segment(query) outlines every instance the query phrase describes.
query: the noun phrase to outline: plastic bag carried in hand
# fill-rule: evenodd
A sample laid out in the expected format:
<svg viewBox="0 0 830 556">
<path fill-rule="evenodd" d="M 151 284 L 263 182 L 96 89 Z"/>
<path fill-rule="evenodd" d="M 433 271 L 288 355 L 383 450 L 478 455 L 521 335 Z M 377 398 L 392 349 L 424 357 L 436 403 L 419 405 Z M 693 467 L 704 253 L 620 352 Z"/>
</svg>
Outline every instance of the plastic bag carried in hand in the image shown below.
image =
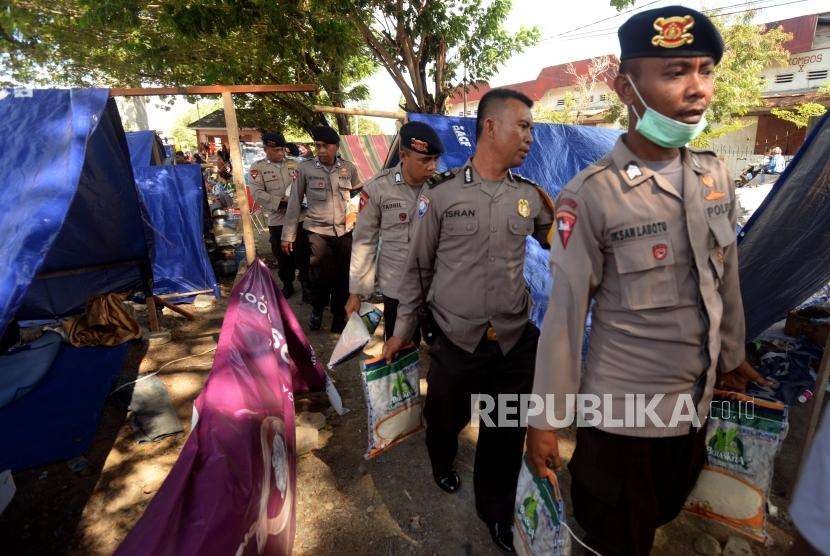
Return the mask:
<svg viewBox="0 0 830 556">
<path fill-rule="evenodd" d="M 328 364 L 329 369 L 354 357 L 368 344 L 380 320 L 382 313 L 372 305 L 368 303 L 361 303 L 360 310 L 351 315 L 335 346 Z"/>
<path fill-rule="evenodd" d="M 361 364 L 361 373 L 367 404 L 369 446 L 365 457 L 369 459 L 387 450 L 399 442 L 422 429 L 421 417 L 423 402 L 420 392 L 419 359 L 419 350 L 414 347 L 400 352 L 399 358 L 388 364 L 383 357 L 367 360 Z"/>
<path fill-rule="evenodd" d="M 557 556 L 570 554 L 570 539 L 565 524 L 564 503 L 557 480 L 552 482 L 546 478 L 536 477 L 532 472 L 526 459 L 524 458 L 518 481 L 514 513 L 514 547 L 518 555 L 552 555 Z"/>
</svg>

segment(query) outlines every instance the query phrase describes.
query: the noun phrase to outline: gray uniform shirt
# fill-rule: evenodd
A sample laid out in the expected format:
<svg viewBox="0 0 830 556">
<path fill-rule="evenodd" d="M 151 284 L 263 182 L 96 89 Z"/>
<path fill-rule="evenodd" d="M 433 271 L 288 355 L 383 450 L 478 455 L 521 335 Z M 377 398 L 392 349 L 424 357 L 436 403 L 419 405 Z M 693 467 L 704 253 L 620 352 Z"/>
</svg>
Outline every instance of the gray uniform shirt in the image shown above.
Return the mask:
<svg viewBox="0 0 830 556">
<path fill-rule="evenodd" d="M 253 182 L 253 193 L 254 199 L 264 210 L 267 216 L 269 226 L 278 226 L 283 224 L 291 188 L 297 166 L 296 162 L 288 160 L 278 163 L 272 162 L 265 158 L 257 161 L 252 165 L 249 171 Z"/>
<path fill-rule="evenodd" d="M 382 293 L 388 297 L 398 299 L 397 291 L 408 251 L 412 230 L 412 222 L 416 215 L 418 197 L 423 187 L 414 187 L 404 182 L 400 163 L 394 168 L 383 170 L 362 187 L 359 212 L 353 238 L 350 266 L 350 294 L 369 295 L 374 292 L 376 275 Z"/>
<path fill-rule="evenodd" d="M 300 216 L 302 197 L 306 197 L 308 206 L 304 227 L 307 231 L 329 236 L 342 236 L 348 232 L 345 220 L 347 204 L 359 184 L 356 168 L 352 163 L 338 157 L 332 167 L 323 166 L 317 158 L 300 163 L 296 173 L 295 186 L 291 190 L 282 233 L 282 241 L 293 243 L 296 239 L 296 229 Z"/>
<path fill-rule="evenodd" d="M 406 340 L 410 339 L 417 324 L 417 310 L 423 299 L 422 291 L 430 291 L 429 306 L 439 326 L 451 341 L 468 352 L 473 352 L 489 327 L 493 327 L 502 352 L 507 353 L 518 341 L 528 320 L 529 296 L 523 276 L 526 236 L 532 234 L 547 246 L 553 217 L 550 201 L 540 187 L 520 176 L 509 173 L 495 192 L 482 187 L 482 182 L 469 161 L 466 165 L 432 180 L 419 198 L 414 234 L 398 291 L 400 304 L 394 335 Z"/>
</svg>

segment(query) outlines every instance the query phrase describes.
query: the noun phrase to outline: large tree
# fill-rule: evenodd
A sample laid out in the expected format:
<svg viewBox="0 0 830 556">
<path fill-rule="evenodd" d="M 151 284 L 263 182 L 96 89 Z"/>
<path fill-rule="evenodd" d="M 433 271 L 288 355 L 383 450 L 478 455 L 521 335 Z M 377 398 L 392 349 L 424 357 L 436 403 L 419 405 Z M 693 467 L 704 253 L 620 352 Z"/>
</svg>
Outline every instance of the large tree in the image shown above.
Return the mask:
<svg viewBox="0 0 830 556">
<path fill-rule="evenodd" d="M 334 0 L 333 4 L 361 33 L 379 63 L 384 67 L 400 89 L 403 96 L 402 109 L 413 112 L 443 113 L 446 99 L 460 86 L 487 80 L 495 74 L 499 67 L 513 55 L 536 43 L 539 38 L 539 29 L 521 27 L 514 35 L 504 29 L 504 21 L 511 9 L 512 0 L 453 0 Z"/>
<path fill-rule="evenodd" d="M 319 101 L 337 106 L 367 97 L 366 87 L 354 85 L 371 73 L 375 66 L 361 36 L 350 23 L 332 12 L 330 2 L 313 0 L 279 2 L 255 0 L 157 0 L 148 3 L 135 0 L 12 0 L 0 0 L 0 65 L 5 67 L 4 79 L 30 83 L 113 86 L 281 83 L 316 83 L 321 89 L 316 99 L 302 94 L 236 97 L 237 106 L 256 110 L 263 127 L 278 128 L 288 122 L 307 129 L 324 119 L 309 107 Z M 347 117 L 336 118 L 341 134 L 349 131 Z"/>
</svg>

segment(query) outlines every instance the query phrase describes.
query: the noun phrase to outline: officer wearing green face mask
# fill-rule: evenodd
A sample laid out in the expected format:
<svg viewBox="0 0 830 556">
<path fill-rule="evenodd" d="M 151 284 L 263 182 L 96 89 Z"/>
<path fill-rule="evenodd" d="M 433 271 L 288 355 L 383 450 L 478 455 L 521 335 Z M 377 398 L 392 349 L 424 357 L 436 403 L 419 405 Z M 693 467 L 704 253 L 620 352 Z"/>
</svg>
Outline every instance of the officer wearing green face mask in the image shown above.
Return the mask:
<svg viewBox="0 0 830 556">
<path fill-rule="evenodd" d="M 657 527 L 671 521 L 680 511 L 704 464 L 706 419 L 716 382 L 739 383 L 762 378 L 744 360 L 744 315 L 738 280 L 735 193 L 725 167 L 712 152 L 685 147 L 706 127 L 704 114 L 713 96 L 713 73 L 723 54 L 723 40 L 707 16 L 679 5 L 639 12 L 620 27 L 621 64 L 614 88 L 629 112 L 629 127 L 610 153 L 571 180 L 556 201 L 557 236 L 551 245 L 552 288 L 537 351 L 533 392 L 545 398 L 545 412 L 528 418 L 527 454 L 536 475 L 549 477 L 560 464 L 557 434 L 579 394 L 599 402 L 600 421 L 578 427 L 575 452 L 569 463 L 574 516 L 587 534 L 586 542 L 601 554 L 649 554 Z M 580 357 L 586 311 L 594 300 L 591 344 L 584 366 Z"/>
</svg>

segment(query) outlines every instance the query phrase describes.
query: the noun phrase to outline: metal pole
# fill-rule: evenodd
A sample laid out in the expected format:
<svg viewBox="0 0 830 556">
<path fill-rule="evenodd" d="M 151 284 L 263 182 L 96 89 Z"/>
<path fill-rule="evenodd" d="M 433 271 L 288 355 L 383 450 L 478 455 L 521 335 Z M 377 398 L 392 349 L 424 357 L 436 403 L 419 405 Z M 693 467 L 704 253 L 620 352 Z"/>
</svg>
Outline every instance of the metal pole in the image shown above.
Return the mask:
<svg viewBox="0 0 830 556">
<path fill-rule="evenodd" d="M 240 218 L 242 223 L 243 241 L 245 246 L 247 263 L 251 265 L 256 257 L 256 251 L 253 227 L 246 190 L 243 165 L 240 145 L 238 124 L 235 109 L 233 105 L 232 94 L 224 91 L 222 95 L 226 125 L 230 147 L 233 180 L 236 187 L 236 201 L 240 211 Z"/>
</svg>

